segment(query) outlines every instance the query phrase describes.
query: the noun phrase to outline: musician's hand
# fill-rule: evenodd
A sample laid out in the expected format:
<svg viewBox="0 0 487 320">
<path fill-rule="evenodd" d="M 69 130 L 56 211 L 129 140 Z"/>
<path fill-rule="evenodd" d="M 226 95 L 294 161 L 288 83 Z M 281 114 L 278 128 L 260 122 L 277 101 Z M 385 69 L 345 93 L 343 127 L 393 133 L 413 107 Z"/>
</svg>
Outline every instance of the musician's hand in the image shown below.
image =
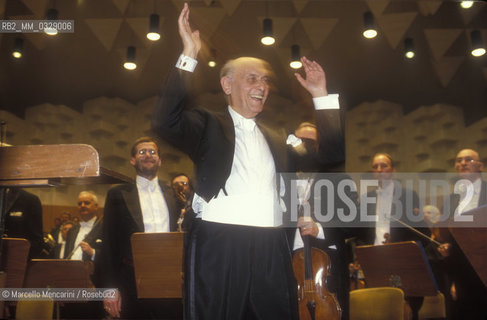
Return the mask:
<svg viewBox="0 0 487 320">
<path fill-rule="evenodd" d="M 118 290 L 116 290 L 115 295 L 115 299 L 106 299 L 103 301 L 104 307 L 106 311 L 111 317 L 120 318 L 120 313 L 121 309 L 122 299 Z"/>
<path fill-rule="evenodd" d="M 87 242 L 83 241 L 79 243 L 79 245 L 83 251 L 84 252 L 90 256 L 90 257 L 93 256 L 95 251 L 94 250 Z"/>
<path fill-rule="evenodd" d="M 190 11 L 187 3 L 185 3 L 183 8 L 178 19 L 178 28 L 181 39 L 183 43 L 183 54 L 192 58 L 196 59 L 198 53 L 201 48 L 201 41 L 198 29 L 193 32 L 189 23 L 189 15 Z"/>
<path fill-rule="evenodd" d="M 445 244 L 441 244 L 437 249 L 440 254 L 444 257 L 448 257 L 450 254 L 451 244 L 449 243 L 443 243 Z"/>
<path fill-rule="evenodd" d="M 319 230 L 318 226 L 317 225 L 313 220 L 312 218 L 308 217 L 300 217 L 298 221 L 298 228 L 300 228 L 301 234 L 302 236 L 309 235 L 316 238 L 318 236 Z"/>
<path fill-rule="evenodd" d="M 361 269 L 361 267 L 359 263 L 357 262 L 359 261 L 354 261 L 356 262 L 349 263 L 349 271 L 351 272 L 355 272 Z"/>
</svg>

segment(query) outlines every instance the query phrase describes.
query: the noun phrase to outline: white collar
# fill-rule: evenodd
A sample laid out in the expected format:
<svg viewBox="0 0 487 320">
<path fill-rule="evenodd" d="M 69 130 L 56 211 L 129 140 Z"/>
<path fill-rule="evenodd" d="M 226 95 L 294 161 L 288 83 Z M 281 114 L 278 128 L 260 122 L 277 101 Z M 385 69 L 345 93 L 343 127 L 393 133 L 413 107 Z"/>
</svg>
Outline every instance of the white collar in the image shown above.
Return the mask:
<svg viewBox="0 0 487 320">
<path fill-rule="evenodd" d="M 141 176 L 137 175 L 136 178 L 136 183 L 138 187 L 144 189 L 144 190 L 148 190 L 152 192 L 155 191 L 158 185 L 158 180 L 157 176 L 151 180 L 149 180 Z"/>
<path fill-rule="evenodd" d="M 91 228 L 94 224 L 97 218 L 95 215 L 93 218 L 87 221 L 80 220 L 80 227 L 89 227 Z"/>
<path fill-rule="evenodd" d="M 236 111 L 230 106 L 228 106 L 228 109 L 234 123 L 234 126 L 243 130 L 248 131 L 253 131 L 256 125 L 255 120 L 255 118 L 246 118 L 244 117 Z"/>
</svg>

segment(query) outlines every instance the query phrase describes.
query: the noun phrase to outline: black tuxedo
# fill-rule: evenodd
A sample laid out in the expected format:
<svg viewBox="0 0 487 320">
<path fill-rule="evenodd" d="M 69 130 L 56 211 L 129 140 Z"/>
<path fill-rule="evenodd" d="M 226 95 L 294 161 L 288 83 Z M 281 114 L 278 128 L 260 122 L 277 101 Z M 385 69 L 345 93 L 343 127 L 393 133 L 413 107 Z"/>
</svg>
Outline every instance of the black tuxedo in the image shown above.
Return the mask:
<svg viewBox="0 0 487 320">
<path fill-rule="evenodd" d="M 390 242 L 413 241 L 419 241 L 425 246 L 430 242 L 413 231 L 407 228 L 396 221 L 390 220 Z M 407 220 L 406 214 L 406 210 L 419 210 L 419 199 L 415 191 L 401 188 L 401 193 L 398 200 L 402 208 L 400 221 L 410 224 Z M 372 222 L 370 226 L 362 229 L 359 233 L 358 244 L 361 245 L 374 245 L 376 235 L 375 230 L 375 222 Z M 376 212 L 376 202 L 374 203 L 368 203 L 366 208 L 368 216 L 375 216 Z M 426 223 L 422 222 L 415 228 L 428 236 L 430 235 L 430 231 L 427 227 Z M 391 206 L 391 217 L 399 213 L 394 201 Z M 377 194 L 375 190 L 367 193 L 367 198 L 376 198 Z M 394 186 L 393 197 L 397 197 L 397 190 Z M 408 199 L 407 194 L 412 195 L 411 200 Z"/>
<path fill-rule="evenodd" d="M 16 188 L 9 188 L 6 194 L 5 201 L 5 208 L 6 212 L 5 221 L 5 233 L 7 237 L 16 238 L 26 238 L 30 243 L 29 258 L 39 258 L 43 248 L 42 213 L 42 206 L 38 197 L 24 190 Z"/>
<path fill-rule="evenodd" d="M 88 233 L 83 241 L 87 242 L 95 251 L 101 247 L 102 229 L 103 222 L 101 218 L 96 218 L 96 219 L 90 232 Z M 65 249 L 63 258 L 67 259 L 68 257 L 74 249 L 75 242 L 79 232 L 80 228 L 80 224 L 75 224 L 68 232 L 66 238 Z M 82 261 L 90 261 L 91 259 L 84 251 L 82 254 Z"/>
<path fill-rule="evenodd" d="M 291 253 L 285 231 L 272 228 L 261 228 L 206 222 L 196 218 L 191 231 L 185 274 L 185 286 L 186 318 L 191 319 L 199 317 L 211 319 L 238 317 L 254 315 L 263 318 L 274 319 L 297 318 L 297 308 L 296 285 L 291 266 Z M 152 127 L 156 133 L 175 146 L 188 154 L 194 163 L 196 171 L 196 182 L 195 193 L 208 202 L 222 190 L 231 172 L 235 149 L 235 127 L 228 109 L 218 113 L 200 109 L 184 110 L 187 105 L 185 79 L 190 73 L 174 69 L 170 74 L 164 86 L 153 116 Z M 265 126 L 257 119 L 256 123 L 263 135 L 271 152 L 277 172 L 293 171 L 291 158 L 285 137 Z M 267 275 L 268 266 L 257 267 L 259 260 L 273 265 L 273 274 Z M 331 142 L 323 148 L 329 147 L 328 161 L 333 161 L 334 148 Z M 326 110 L 330 118 L 339 118 L 340 110 Z M 339 135 L 331 130 L 325 134 L 327 140 L 332 141 Z M 274 287 L 271 294 L 269 291 L 271 277 Z M 227 290 L 235 284 L 242 289 Z M 265 299 L 258 298 L 257 293 L 265 295 Z M 242 260 L 241 269 L 235 265 Z M 220 275 L 230 274 L 223 280 Z M 230 270 L 241 270 L 238 272 L 230 272 Z M 330 120 L 335 125 L 336 121 Z"/>
<path fill-rule="evenodd" d="M 453 314 L 453 319 L 471 319 L 475 320 L 479 319 L 483 320 L 487 319 L 487 290 L 458 244 L 449 232 L 448 237 L 449 242 L 451 243 L 450 254 L 444 261 L 448 275 L 455 284 L 457 297 L 456 303 L 457 307 Z M 487 182 L 482 180 L 478 206 L 487 205 Z M 460 198 L 458 194 L 453 194 L 450 198 L 450 208 L 451 212 L 450 216 L 452 219 L 455 209 L 459 206 Z"/>
<path fill-rule="evenodd" d="M 170 73 L 167 81 L 163 88 L 159 101 L 152 118 L 152 127 L 155 132 L 176 147 L 187 153 L 195 165 L 196 181 L 195 193 L 208 201 L 215 196 L 224 186 L 231 172 L 235 145 L 235 131 L 233 121 L 227 109 L 217 113 L 198 108 L 188 112 L 183 112 L 187 103 L 186 98 L 185 76 L 189 76 L 190 73 L 175 69 Z M 326 143 L 320 143 L 320 154 L 328 155 L 321 160 L 323 165 L 339 162 L 342 158 L 343 142 L 343 135 L 341 129 L 341 110 L 328 110 L 319 114 L 320 123 L 328 124 L 320 132 Z M 294 171 L 293 157 L 289 148 L 286 144 L 286 137 L 269 128 L 257 120 L 257 125 L 267 141 L 270 150 L 273 156 L 277 172 L 283 172 Z"/>
<path fill-rule="evenodd" d="M 145 317 L 143 307 L 138 304 L 132 254 L 131 241 L 131 234 L 139 232 L 144 232 L 144 226 L 142 213 L 136 184 L 126 184 L 113 187 L 108 191 L 105 203 L 104 212 L 103 237 L 101 257 L 101 266 L 103 278 L 103 286 L 107 288 L 118 288 L 122 296 L 122 317 Z M 177 221 L 179 212 L 171 189 L 160 183 L 161 189 L 169 211 L 169 223 L 171 231 L 176 231 L 177 227 Z"/>
<path fill-rule="evenodd" d="M 93 262 L 94 271 L 91 276 L 91 280 L 95 287 L 101 287 L 101 278 L 99 262 L 101 251 L 101 245 L 103 218 L 96 218 L 92 228 L 82 241 L 87 242 L 95 251 L 95 258 Z M 83 304 L 77 303 L 66 303 L 61 310 L 61 317 L 66 319 L 85 318 L 101 318 L 103 314 L 103 309 L 100 301 L 89 301 Z M 64 254 L 64 259 L 67 259 L 75 248 L 75 242 L 81 227 L 80 224 L 76 224 L 67 232 Z M 92 260 L 90 256 L 84 252 L 82 252 L 82 261 L 91 262 Z M 60 245 L 59 243 L 55 248 L 54 255 L 59 255 Z"/>
</svg>

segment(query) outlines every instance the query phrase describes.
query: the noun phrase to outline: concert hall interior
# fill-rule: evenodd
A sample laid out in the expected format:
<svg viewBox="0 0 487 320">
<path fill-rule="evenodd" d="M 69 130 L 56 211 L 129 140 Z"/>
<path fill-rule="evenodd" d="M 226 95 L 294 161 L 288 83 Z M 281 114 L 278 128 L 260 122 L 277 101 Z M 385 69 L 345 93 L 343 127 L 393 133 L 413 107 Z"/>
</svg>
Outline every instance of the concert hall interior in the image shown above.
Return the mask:
<svg viewBox="0 0 487 320">
<path fill-rule="evenodd" d="M 472 38 L 479 36 L 483 48 L 487 48 L 487 1 L 474 1 L 471 8 L 463 8 L 460 1 L 438 0 L 186 0 L 191 9 L 191 24 L 200 31 L 203 44 L 194 74 L 192 94 L 197 104 L 217 112 L 216 107 L 226 105 L 219 81 L 220 68 L 227 60 L 241 56 L 255 56 L 270 62 L 275 74 L 273 87 L 260 118 L 270 127 L 290 134 L 302 122 L 314 120 L 313 109 L 307 93 L 295 79 L 294 73 L 303 71 L 290 68 L 292 45 L 298 45 L 301 54 L 320 63 L 325 68 L 328 93 L 340 93 L 340 106 L 345 112 L 345 172 L 370 173 L 374 154 L 381 153 L 391 154 L 397 172 L 454 172 L 458 151 L 467 147 L 478 151 L 483 162 L 487 164 L 487 55 L 472 56 Z M 174 66 L 182 48 L 177 28 L 177 19 L 185 0 L 71 0 L 0 0 L 0 20 L 47 20 L 48 9 L 56 9 L 58 20 L 73 20 L 74 31 L 51 36 L 41 32 L 0 32 L 0 146 L 83 144 L 92 145 L 98 152 L 101 166 L 131 178 L 135 177 L 133 166 L 129 161 L 132 144 L 138 137 L 155 135 L 151 130 L 152 113 L 165 78 Z M 43 231 L 47 233 L 56 226 L 54 220 L 64 212 L 78 213 L 77 198 L 81 191 L 91 190 L 98 196 L 98 217 L 102 214 L 110 184 L 77 185 L 72 184 L 49 188 L 25 188 L 41 200 L 43 211 Z M 192 161 L 187 155 L 163 141 L 159 141 L 161 168 L 158 173 L 161 181 L 170 181 L 173 176 L 183 172 L 194 178 Z M 275 44 L 267 46 L 260 43 L 265 19 L 271 19 Z M 370 39 L 364 37 L 364 15 L 371 13 L 378 35 Z M 153 13 L 158 15 L 159 40 L 151 41 L 146 36 Z M 123 66 L 132 47 L 136 68 L 130 71 Z M 415 57 L 407 58 L 404 50 L 412 45 Z M 21 58 L 11 54 L 20 45 Z"/>
</svg>

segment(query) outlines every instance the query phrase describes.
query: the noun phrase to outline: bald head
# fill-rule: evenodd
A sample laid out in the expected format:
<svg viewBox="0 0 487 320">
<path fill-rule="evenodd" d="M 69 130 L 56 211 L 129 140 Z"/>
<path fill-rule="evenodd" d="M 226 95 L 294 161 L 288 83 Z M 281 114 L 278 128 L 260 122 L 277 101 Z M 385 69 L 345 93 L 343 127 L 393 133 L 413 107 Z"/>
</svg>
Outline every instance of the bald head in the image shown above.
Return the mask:
<svg viewBox="0 0 487 320">
<path fill-rule="evenodd" d="M 480 157 L 478 152 L 472 149 L 464 149 L 459 151 L 456 157 L 455 164 L 455 168 L 458 174 L 462 178 L 467 179 L 473 181 L 480 177 L 480 173 L 482 172 L 483 168 L 483 164 L 480 160 Z"/>
<path fill-rule="evenodd" d="M 83 191 L 79 194 L 78 199 L 78 206 L 79 214 L 82 220 L 84 221 L 88 221 L 94 217 L 97 213 L 98 207 L 98 202 L 97 197 L 95 193 L 90 191 Z"/>
<path fill-rule="evenodd" d="M 246 118 L 254 118 L 262 111 L 270 89 L 270 83 L 272 72 L 269 64 L 265 61 L 257 58 L 249 57 L 241 57 L 227 62 L 223 67 L 220 73 L 220 80 L 221 86 L 227 98 L 227 101 L 234 111 Z"/>
</svg>

